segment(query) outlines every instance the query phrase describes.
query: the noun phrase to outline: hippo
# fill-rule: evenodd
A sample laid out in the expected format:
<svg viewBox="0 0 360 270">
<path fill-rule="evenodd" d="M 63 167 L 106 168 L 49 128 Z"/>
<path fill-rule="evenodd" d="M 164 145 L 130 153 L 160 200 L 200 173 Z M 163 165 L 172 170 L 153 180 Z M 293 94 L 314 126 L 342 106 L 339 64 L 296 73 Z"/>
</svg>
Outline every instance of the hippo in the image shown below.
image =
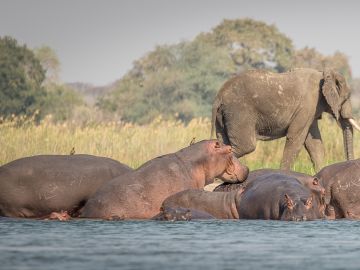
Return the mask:
<svg viewBox="0 0 360 270">
<path fill-rule="evenodd" d="M 199 211 L 203 213 L 206 213 L 218 219 L 239 219 L 239 213 L 238 215 L 237 205 L 239 205 L 241 199 L 241 195 L 244 189 L 235 190 L 228 192 L 212 192 L 203 190 L 189 189 L 177 193 L 172 195 L 165 199 L 161 207 L 163 209 L 171 208 L 172 209 L 181 208 L 186 209 L 190 209 L 194 211 Z"/>
<path fill-rule="evenodd" d="M 283 170 L 275 169 L 271 169 L 265 168 L 267 169 L 260 169 L 249 172 L 248 176 L 246 180 L 240 183 L 223 183 L 215 188 L 214 191 L 221 192 L 225 192 L 244 188 L 246 185 L 258 177 L 263 175 L 276 173 L 294 177 L 296 178 L 306 186 L 312 189 L 316 190 L 321 193 L 325 193 L 324 187 L 321 186 L 317 178 L 313 176 L 303 173 L 292 171 Z"/>
<path fill-rule="evenodd" d="M 321 184 L 325 187 L 325 194 L 326 212 L 327 218 L 332 219 L 346 218 L 353 219 L 360 219 L 360 159 L 347 161 L 333 164 L 323 168 L 315 175 L 319 180 Z"/>
<path fill-rule="evenodd" d="M 224 183 L 216 187 L 213 191 L 220 192 L 242 189 L 248 184 L 259 177 L 263 175 L 272 174 L 276 173 L 277 174 L 281 174 L 286 176 L 290 176 L 295 178 L 306 187 L 310 189 L 317 197 L 324 201 L 325 194 L 325 190 L 324 186 L 320 183 L 318 178 L 315 176 L 311 176 L 306 174 L 293 171 L 280 170 L 274 169 L 258 169 L 249 173 L 247 178 L 245 182 L 239 183 Z"/>
<path fill-rule="evenodd" d="M 81 217 L 106 219 L 112 216 L 117 216 L 124 219 L 149 219 L 157 214 L 163 201 L 169 196 L 186 189 L 203 189 L 206 184 L 212 183 L 215 177 L 221 178 L 225 181 L 236 182 L 245 180 L 248 174 L 248 168 L 240 163 L 237 158 L 233 155 L 231 147 L 223 144 L 216 140 L 205 140 L 193 144 L 176 152 L 155 158 L 147 162 L 131 173 L 116 178 L 104 185 L 88 200 L 83 209 Z"/>
<path fill-rule="evenodd" d="M 317 203 L 321 200 L 314 200 L 315 194 L 307 187 L 296 178 L 288 175 L 276 173 L 269 174 L 265 174 L 258 177 L 249 183 L 242 194 L 240 202 L 238 206 L 239 219 L 272 219 L 277 220 L 300 221 L 312 220 L 322 218 L 324 217 L 322 207 Z"/>
<path fill-rule="evenodd" d="M 168 197 L 162 204 L 162 208 L 188 208 L 207 213 L 219 219 L 264 219 L 287 220 L 310 220 L 323 217 L 323 212 L 318 204 L 318 200 L 314 200 L 315 195 L 296 178 L 282 174 L 274 173 L 269 173 L 260 176 L 252 181 L 245 188 L 226 192 L 213 192 L 191 189 L 180 192 Z"/>
<path fill-rule="evenodd" d="M 65 211 L 72 217 L 77 217 L 79 210 L 85 203 L 96 191 L 102 184 L 116 177 L 133 171 L 130 167 L 112 159 L 103 157 L 79 154 L 80 155 L 41 155 L 23 158 L 15 160 L 0 167 L 0 216 L 31 218 L 47 217 L 54 212 L 58 212 Z"/>
<path fill-rule="evenodd" d="M 152 218 L 152 220 L 163 221 L 183 221 L 198 220 L 211 219 L 215 219 L 215 217 L 205 212 L 200 211 L 193 209 L 186 208 L 180 207 L 161 207 L 160 212 L 160 213 Z"/>
</svg>

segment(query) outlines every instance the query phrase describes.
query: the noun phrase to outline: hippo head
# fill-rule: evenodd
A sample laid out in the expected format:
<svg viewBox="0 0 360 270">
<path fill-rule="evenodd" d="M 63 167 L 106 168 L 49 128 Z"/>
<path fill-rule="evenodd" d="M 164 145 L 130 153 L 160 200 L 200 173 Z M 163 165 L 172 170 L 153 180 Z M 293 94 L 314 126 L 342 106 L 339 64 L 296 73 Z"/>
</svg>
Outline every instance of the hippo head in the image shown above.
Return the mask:
<svg viewBox="0 0 360 270">
<path fill-rule="evenodd" d="M 217 140 L 208 140 L 207 143 L 207 155 L 205 164 L 204 168 L 206 171 L 207 179 L 212 180 L 216 177 L 220 178 L 224 182 L 232 183 L 243 182 L 247 178 L 249 170 L 246 166 L 242 165 L 232 152 L 232 147 L 221 143 Z"/>
<path fill-rule="evenodd" d="M 313 197 L 311 196 L 305 200 L 304 200 L 300 198 L 296 200 L 291 199 L 289 195 L 285 193 L 284 198 L 285 203 L 284 210 L 281 216 L 281 220 L 292 221 L 302 221 L 313 220 L 317 218 L 317 212 L 314 207 L 313 202 Z"/>
<path fill-rule="evenodd" d="M 312 191 L 315 196 L 317 200 L 317 203 L 319 207 L 319 212 L 323 214 L 324 216 L 326 204 L 325 203 L 325 194 L 326 190 L 325 189 L 317 177 L 313 177 L 311 186 L 309 186 L 310 190 Z"/>
<path fill-rule="evenodd" d="M 160 209 L 160 213 L 152 219 L 164 221 L 190 221 L 192 216 L 191 213 L 190 209 L 178 207 L 179 208 L 165 207 L 162 206 Z"/>
</svg>

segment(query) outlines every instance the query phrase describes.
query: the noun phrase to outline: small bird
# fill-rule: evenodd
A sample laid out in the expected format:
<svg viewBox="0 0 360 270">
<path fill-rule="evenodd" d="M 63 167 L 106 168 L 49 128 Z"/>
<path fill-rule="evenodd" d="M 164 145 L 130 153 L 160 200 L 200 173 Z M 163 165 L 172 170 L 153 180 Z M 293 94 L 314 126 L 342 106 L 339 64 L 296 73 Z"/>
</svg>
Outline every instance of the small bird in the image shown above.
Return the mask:
<svg viewBox="0 0 360 270">
<path fill-rule="evenodd" d="M 191 145 L 195 143 L 195 141 L 196 137 L 193 137 L 192 140 L 191 140 L 189 145 Z"/>
<path fill-rule="evenodd" d="M 73 147 L 70 152 L 70 155 L 74 155 L 75 153 L 75 147 Z"/>
</svg>

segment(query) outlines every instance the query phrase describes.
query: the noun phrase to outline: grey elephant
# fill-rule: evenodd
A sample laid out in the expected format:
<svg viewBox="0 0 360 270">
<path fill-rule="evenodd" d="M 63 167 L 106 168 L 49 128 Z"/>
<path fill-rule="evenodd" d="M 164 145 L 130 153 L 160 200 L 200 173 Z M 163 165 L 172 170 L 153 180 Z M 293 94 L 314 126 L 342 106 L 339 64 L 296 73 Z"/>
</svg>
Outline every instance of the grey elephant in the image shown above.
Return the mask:
<svg viewBox="0 0 360 270">
<path fill-rule="evenodd" d="M 216 135 L 220 141 L 232 146 L 234 154 L 239 158 L 255 150 L 257 140 L 271 140 L 286 136 L 286 141 L 281 165 L 281 169 L 290 169 L 302 146 L 304 145 L 317 172 L 322 166 L 324 155 L 324 149 L 318 125 L 318 121 L 324 111 L 333 115 L 343 129 L 344 145 L 345 154 L 347 159 L 353 159 L 353 126 L 360 130 L 359 126 L 352 117 L 352 109 L 350 101 L 350 90 L 343 76 L 332 70 L 319 71 L 307 68 L 301 68 L 282 73 L 276 73 L 260 70 L 251 70 L 238 75 L 230 79 L 222 86 L 215 99 L 212 111 L 212 128 L 211 135 L 216 129 Z"/>
</svg>

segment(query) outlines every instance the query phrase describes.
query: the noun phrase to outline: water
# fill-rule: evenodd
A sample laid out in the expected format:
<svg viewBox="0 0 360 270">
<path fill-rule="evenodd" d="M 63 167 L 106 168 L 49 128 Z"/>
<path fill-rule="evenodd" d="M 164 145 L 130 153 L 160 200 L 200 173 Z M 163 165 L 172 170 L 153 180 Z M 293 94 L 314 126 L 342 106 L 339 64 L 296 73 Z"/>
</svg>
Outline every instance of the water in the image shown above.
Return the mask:
<svg viewBox="0 0 360 270">
<path fill-rule="evenodd" d="M 102 221 L 80 220 L 65 222 L 4 219 L 0 219 L 0 269 L 8 270 L 15 269 L 85 269 L 89 270 L 110 269 L 216 269 L 360 269 L 360 222 L 343 220 L 335 221 L 293 222 L 235 220 L 237 221 L 221 220 L 185 222 L 135 221 Z"/>
</svg>

